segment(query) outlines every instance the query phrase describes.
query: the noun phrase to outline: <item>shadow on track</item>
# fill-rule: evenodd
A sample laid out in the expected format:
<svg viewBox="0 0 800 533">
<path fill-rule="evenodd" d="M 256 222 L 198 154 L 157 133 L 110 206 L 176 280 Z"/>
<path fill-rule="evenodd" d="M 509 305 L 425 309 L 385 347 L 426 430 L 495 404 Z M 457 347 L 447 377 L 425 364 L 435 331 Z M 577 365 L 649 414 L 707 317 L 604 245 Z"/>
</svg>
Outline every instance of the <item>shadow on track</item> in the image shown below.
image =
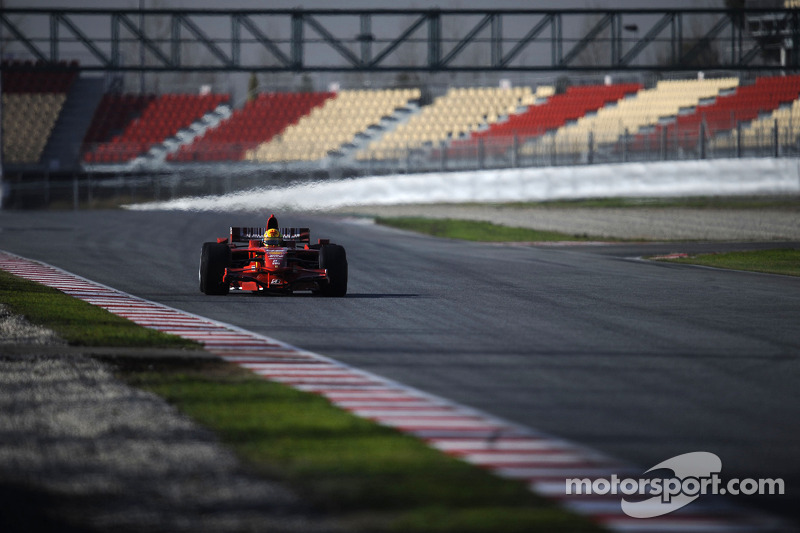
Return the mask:
<svg viewBox="0 0 800 533">
<path fill-rule="evenodd" d="M 353 299 L 393 299 L 420 298 L 424 298 L 424 296 L 417 294 L 388 293 L 387 293 L 357 293 L 353 294 L 347 294 L 344 298 Z"/>
</svg>

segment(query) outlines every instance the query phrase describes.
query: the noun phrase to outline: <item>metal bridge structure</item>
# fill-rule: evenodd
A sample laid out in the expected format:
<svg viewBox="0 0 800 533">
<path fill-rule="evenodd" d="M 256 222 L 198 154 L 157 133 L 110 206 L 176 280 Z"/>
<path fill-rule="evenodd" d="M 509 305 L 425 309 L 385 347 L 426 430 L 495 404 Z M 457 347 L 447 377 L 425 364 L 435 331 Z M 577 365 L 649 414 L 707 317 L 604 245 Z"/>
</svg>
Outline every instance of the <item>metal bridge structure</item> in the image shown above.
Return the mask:
<svg viewBox="0 0 800 533">
<path fill-rule="evenodd" d="M 272 72 L 337 71 L 344 72 L 419 71 L 616 71 L 635 70 L 676 71 L 702 68 L 747 71 L 796 69 L 800 64 L 800 10 L 778 9 L 503 10 L 456 10 L 438 9 L 304 10 L 16 9 L 0 10 L 0 38 L 4 60 L 4 68 L 25 68 L 25 64 L 44 66 L 77 60 L 80 70 L 114 72 L 246 71 Z"/>
</svg>

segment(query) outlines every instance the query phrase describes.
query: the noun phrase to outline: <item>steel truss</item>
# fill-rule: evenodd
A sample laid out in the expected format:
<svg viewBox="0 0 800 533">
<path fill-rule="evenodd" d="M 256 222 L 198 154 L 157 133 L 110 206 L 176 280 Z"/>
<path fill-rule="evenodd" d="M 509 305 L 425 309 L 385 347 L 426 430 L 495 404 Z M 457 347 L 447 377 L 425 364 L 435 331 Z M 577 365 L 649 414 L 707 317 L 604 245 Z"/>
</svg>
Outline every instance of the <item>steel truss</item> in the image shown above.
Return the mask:
<svg viewBox="0 0 800 533">
<path fill-rule="evenodd" d="M 0 12 L 0 27 L 4 57 L 48 64 L 77 59 L 82 70 L 119 71 L 424 71 L 680 70 L 697 69 L 767 70 L 780 66 L 791 70 L 799 67 L 800 23 L 797 10 L 383 10 L 272 10 L 248 11 L 49 9 L 6 9 Z"/>
</svg>

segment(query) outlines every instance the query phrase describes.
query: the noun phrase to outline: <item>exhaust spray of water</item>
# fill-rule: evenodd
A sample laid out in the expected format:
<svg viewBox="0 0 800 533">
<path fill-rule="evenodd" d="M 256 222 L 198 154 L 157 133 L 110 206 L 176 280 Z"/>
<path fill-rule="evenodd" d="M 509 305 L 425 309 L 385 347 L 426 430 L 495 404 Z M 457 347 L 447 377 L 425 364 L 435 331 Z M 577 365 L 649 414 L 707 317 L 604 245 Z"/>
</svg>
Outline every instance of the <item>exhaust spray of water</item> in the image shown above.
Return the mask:
<svg viewBox="0 0 800 533">
<path fill-rule="evenodd" d="M 728 195 L 800 194 L 800 176 L 797 159 L 766 159 L 722 159 L 706 161 L 679 161 L 514 169 L 380 176 L 304 183 L 291 186 L 256 189 L 222 195 L 186 198 L 127 206 L 136 210 L 263 211 L 265 206 L 282 211 L 326 211 L 348 206 L 478 202 L 493 203 L 539 201 L 607 197 L 654 197 Z"/>
</svg>

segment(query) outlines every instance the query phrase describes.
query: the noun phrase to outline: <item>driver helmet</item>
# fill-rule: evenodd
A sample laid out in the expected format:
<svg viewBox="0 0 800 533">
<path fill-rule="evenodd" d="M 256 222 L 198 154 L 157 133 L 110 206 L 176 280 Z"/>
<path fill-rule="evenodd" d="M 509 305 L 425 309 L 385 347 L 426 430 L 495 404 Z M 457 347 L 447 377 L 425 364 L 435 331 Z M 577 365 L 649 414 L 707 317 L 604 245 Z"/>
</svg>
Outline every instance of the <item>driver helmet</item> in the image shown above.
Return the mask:
<svg viewBox="0 0 800 533">
<path fill-rule="evenodd" d="M 282 239 L 279 230 L 274 228 L 270 228 L 265 232 L 264 237 L 264 244 L 267 246 L 282 246 Z"/>
</svg>

